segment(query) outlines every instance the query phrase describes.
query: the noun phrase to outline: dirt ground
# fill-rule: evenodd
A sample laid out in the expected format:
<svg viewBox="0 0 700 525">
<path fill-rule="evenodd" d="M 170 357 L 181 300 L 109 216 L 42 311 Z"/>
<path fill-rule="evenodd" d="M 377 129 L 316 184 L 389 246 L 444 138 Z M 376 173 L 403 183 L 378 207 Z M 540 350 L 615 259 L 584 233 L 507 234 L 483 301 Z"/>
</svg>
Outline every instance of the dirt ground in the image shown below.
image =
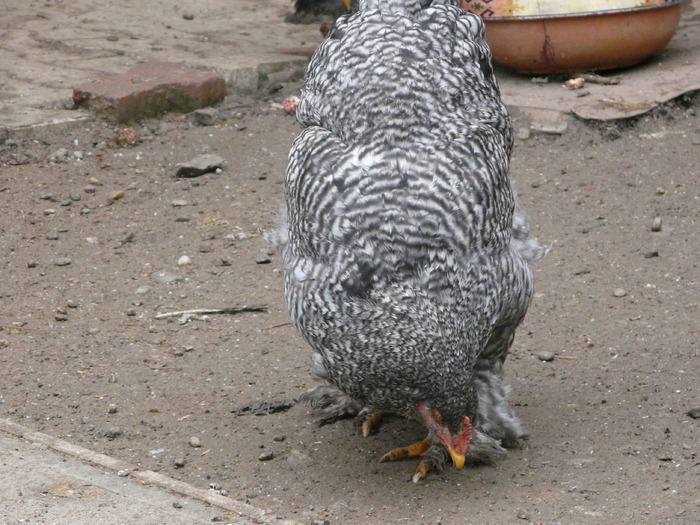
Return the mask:
<svg viewBox="0 0 700 525">
<path fill-rule="evenodd" d="M 203 487 L 211 486 L 235 498 L 306 523 L 356 524 L 573 523 L 695 523 L 700 512 L 700 422 L 686 413 L 700 406 L 698 328 L 700 218 L 698 97 L 686 96 L 639 119 L 604 125 L 576 122 L 561 136 L 535 134 L 517 141 L 512 168 L 539 239 L 555 246 L 536 267 L 537 293 L 506 366 L 516 409 L 532 430 L 529 445 L 494 466 L 437 472 L 420 484 L 410 483 L 414 462 L 377 463 L 386 450 L 424 437 L 420 425 L 397 418 L 387 420 L 377 435 L 362 439 L 348 420 L 317 429 L 307 408 L 294 400 L 315 382 L 310 372 L 310 350 L 288 322 L 278 261 L 259 233 L 273 225 L 282 201 L 286 154 L 298 129 L 294 119 L 271 105 L 299 87 L 291 84 L 271 96 L 254 100 L 231 97 L 219 108 L 220 120 L 213 126 L 198 126 L 192 116 L 171 116 L 137 125 L 142 141 L 133 148 L 114 145 L 115 128 L 99 122 L 33 139 L 0 144 L 0 416 L 89 448 Z M 223 171 L 189 179 L 175 178 L 176 165 L 206 151 L 224 158 Z M 157 319 L 160 312 L 263 304 L 269 311 Z M 281 411 L 255 416 L 268 403 Z M 661 231 L 651 231 L 656 217 L 661 219 Z"/>
</svg>

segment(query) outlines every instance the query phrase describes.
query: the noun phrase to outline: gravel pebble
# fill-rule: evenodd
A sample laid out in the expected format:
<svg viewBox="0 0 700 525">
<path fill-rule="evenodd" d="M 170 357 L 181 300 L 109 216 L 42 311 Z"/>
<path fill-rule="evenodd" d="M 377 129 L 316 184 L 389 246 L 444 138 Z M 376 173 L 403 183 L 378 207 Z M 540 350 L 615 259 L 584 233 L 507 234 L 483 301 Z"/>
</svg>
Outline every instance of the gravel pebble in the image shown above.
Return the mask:
<svg viewBox="0 0 700 525">
<path fill-rule="evenodd" d="M 517 130 L 517 138 L 520 140 L 526 140 L 530 138 L 531 133 L 529 128 L 527 127 L 522 127 Z"/>
<path fill-rule="evenodd" d="M 178 168 L 176 174 L 177 177 L 196 177 L 215 170 L 223 165 L 223 159 L 217 155 L 209 154 L 205 154 L 194 158 L 184 163 L 178 165 Z"/>
<path fill-rule="evenodd" d="M 174 460 L 174 467 L 177 468 L 181 468 L 185 466 L 186 465 L 186 461 L 185 458 L 181 457 L 179 457 Z"/>
<path fill-rule="evenodd" d="M 90 184 L 89 184 L 84 187 L 84 191 L 85 193 L 92 194 L 96 192 L 96 188 L 94 185 Z"/>
<path fill-rule="evenodd" d="M 700 419 L 700 408 L 694 408 L 690 410 L 687 413 L 688 416 L 694 419 Z"/>
<path fill-rule="evenodd" d="M 177 265 L 182 266 L 192 265 L 192 261 L 190 257 L 186 255 L 182 255 L 178 260 Z"/>
<path fill-rule="evenodd" d="M 72 260 L 71 259 L 66 257 L 62 257 L 55 260 L 54 263 L 55 266 L 66 266 L 71 264 Z"/>
<path fill-rule="evenodd" d="M 131 470 L 128 469 L 118 470 L 117 475 L 120 477 L 126 477 L 130 475 L 131 471 Z"/>
<path fill-rule="evenodd" d="M 49 155 L 48 161 L 53 162 L 59 163 L 68 161 L 69 155 L 69 151 L 65 148 L 60 148 Z"/>
<path fill-rule="evenodd" d="M 541 351 L 534 354 L 540 360 L 545 362 L 549 362 L 554 360 L 554 355 L 552 352 L 546 351 Z"/>
<path fill-rule="evenodd" d="M 109 404 L 108 406 L 107 413 L 110 414 L 116 414 L 118 410 L 118 408 L 116 404 Z"/>
<path fill-rule="evenodd" d="M 59 238 L 59 234 L 56 232 L 50 232 L 45 235 L 45 238 L 48 240 L 58 240 Z"/>
<path fill-rule="evenodd" d="M 214 108 L 205 108 L 201 109 L 194 110 L 195 119 L 198 125 L 205 126 L 210 126 L 214 124 L 218 119 L 219 115 L 218 111 Z"/>
<path fill-rule="evenodd" d="M 188 203 L 186 200 L 180 199 L 175 199 L 171 201 L 171 205 L 174 207 L 183 207 L 188 205 Z"/>
<path fill-rule="evenodd" d="M 662 229 L 662 221 L 661 217 L 655 217 L 652 222 L 651 229 L 652 232 L 660 232 Z"/>
<path fill-rule="evenodd" d="M 73 300 L 68 300 L 66 304 L 68 308 L 78 308 L 79 305 L 80 304 Z"/>
<path fill-rule="evenodd" d="M 613 296 L 616 297 L 623 297 L 627 295 L 627 291 L 622 288 L 616 288 L 613 292 Z"/>
<path fill-rule="evenodd" d="M 198 448 L 202 446 L 200 439 L 197 437 L 191 437 L 188 442 L 189 445 L 194 448 Z"/>
<path fill-rule="evenodd" d="M 268 461 L 273 459 L 274 457 L 274 453 L 270 451 L 262 453 L 258 456 L 258 460 L 261 461 Z"/>
<path fill-rule="evenodd" d="M 162 284 L 171 284 L 183 280 L 182 278 L 168 271 L 163 270 L 153 273 L 151 277 L 155 283 Z"/>
</svg>

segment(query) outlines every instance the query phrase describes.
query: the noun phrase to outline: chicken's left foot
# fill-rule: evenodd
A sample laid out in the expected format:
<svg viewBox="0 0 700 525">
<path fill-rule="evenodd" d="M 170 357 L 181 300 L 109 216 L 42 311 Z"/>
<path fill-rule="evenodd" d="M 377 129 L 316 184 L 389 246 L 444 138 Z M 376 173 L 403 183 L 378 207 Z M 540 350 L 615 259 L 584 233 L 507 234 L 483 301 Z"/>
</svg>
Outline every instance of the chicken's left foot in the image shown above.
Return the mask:
<svg viewBox="0 0 700 525">
<path fill-rule="evenodd" d="M 443 447 L 432 444 L 428 438 L 426 438 L 420 442 L 404 447 L 400 447 L 393 449 L 380 458 L 380 462 L 392 461 L 415 457 L 420 457 L 422 458 L 411 479 L 415 483 L 426 477 L 431 470 L 442 470 L 445 462 L 445 451 Z"/>
</svg>

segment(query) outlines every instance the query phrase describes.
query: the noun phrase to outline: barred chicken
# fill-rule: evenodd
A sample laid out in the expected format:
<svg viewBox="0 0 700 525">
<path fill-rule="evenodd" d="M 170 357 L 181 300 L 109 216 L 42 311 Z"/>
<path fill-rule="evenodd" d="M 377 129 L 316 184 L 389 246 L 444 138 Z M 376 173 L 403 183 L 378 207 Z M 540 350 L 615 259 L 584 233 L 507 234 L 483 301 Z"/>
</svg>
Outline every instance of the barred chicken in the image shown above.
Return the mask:
<svg viewBox="0 0 700 525">
<path fill-rule="evenodd" d="M 491 461 L 528 436 L 525 428 L 508 404 L 502 368 L 517 326 L 522 321 L 534 292 L 530 265 L 548 251 L 532 237 L 528 220 L 519 207 L 507 172 L 513 141 L 512 126 L 494 78 L 481 18 L 461 11 L 456 0 L 360 0 L 358 11 L 341 17 L 310 60 L 296 115 L 303 129 L 291 148 L 286 179 L 286 208 L 281 226 L 272 236 L 279 249 L 284 270 L 287 306 L 294 325 L 314 350 L 313 368 L 326 382 L 302 396 L 318 409 L 321 423 L 358 414 L 364 435 L 371 433 L 384 413 L 397 414 L 423 422 L 429 433 L 421 442 L 389 451 L 381 460 L 422 457 L 412 479 L 416 482 L 451 459 L 455 466 Z"/>
</svg>

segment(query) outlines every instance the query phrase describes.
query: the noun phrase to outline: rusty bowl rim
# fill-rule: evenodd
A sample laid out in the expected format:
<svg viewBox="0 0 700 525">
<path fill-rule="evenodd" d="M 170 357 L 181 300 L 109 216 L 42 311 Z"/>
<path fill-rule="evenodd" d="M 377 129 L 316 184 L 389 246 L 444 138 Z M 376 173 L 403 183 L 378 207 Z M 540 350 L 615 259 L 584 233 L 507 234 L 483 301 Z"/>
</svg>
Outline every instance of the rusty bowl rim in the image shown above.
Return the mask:
<svg viewBox="0 0 700 525">
<path fill-rule="evenodd" d="M 521 21 L 544 20 L 598 16 L 625 13 L 634 13 L 656 9 L 669 7 L 681 4 L 688 0 L 672 0 L 666 2 L 650 5 L 626 8 L 592 11 L 586 11 L 571 13 L 540 15 L 506 16 L 482 17 L 484 22 L 495 21 Z"/>
</svg>

